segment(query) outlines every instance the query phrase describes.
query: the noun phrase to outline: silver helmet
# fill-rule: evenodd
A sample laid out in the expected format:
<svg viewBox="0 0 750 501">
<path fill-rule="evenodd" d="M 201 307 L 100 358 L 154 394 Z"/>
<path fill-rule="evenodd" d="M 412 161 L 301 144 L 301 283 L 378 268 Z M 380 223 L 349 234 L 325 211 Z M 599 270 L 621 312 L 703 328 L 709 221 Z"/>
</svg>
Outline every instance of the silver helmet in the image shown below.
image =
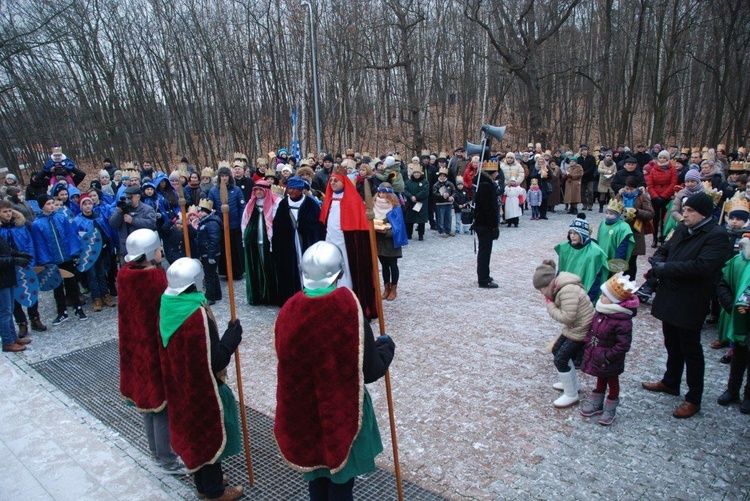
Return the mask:
<svg viewBox="0 0 750 501">
<path fill-rule="evenodd" d="M 157 232 L 149 229 L 138 229 L 133 232 L 127 237 L 126 246 L 128 253 L 123 259 L 127 262 L 135 261 L 145 254 L 147 260 L 152 260 L 157 249 L 161 247 L 160 239 Z"/>
<path fill-rule="evenodd" d="M 166 273 L 167 276 L 168 286 L 164 293 L 167 295 L 178 295 L 189 287 L 194 284 L 198 290 L 202 290 L 202 285 L 204 274 L 202 266 L 199 260 L 185 257 L 178 259 L 171 264 Z"/>
<path fill-rule="evenodd" d="M 319 241 L 308 248 L 303 255 L 301 260 L 300 267 L 303 277 L 303 287 L 310 289 L 315 289 L 329 287 L 343 272 L 343 257 L 341 252 L 337 246 L 328 242 L 323 241 Z"/>
</svg>

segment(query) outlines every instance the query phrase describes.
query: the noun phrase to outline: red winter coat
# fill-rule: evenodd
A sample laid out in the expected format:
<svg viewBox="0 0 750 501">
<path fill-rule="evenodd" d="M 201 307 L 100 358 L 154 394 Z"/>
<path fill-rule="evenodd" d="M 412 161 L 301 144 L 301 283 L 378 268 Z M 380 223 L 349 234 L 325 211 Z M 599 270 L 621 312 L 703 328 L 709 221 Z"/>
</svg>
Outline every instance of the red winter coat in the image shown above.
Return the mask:
<svg viewBox="0 0 750 501">
<path fill-rule="evenodd" d="M 649 163 L 651 168 L 646 178 L 649 194 L 653 200 L 660 198 L 669 200 L 673 197 L 678 177 L 676 170 L 670 163 L 665 171 L 655 160 Z"/>
<path fill-rule="evenodd" d="M 584 359 L 580 369 L 585 373 L 595 377 L 608 377 L 617 376 L 623 373 L 625 356 L 630 349 L 632 337 L 632 318 L 636 314 L 639 303 L 637 296 L 634 295 L 619 305 L 632 311 L 632 315 L 624 312 L 619 313 L 603 314 L 596 311 L 590 328 L 585 340 Z"/>
</svg>

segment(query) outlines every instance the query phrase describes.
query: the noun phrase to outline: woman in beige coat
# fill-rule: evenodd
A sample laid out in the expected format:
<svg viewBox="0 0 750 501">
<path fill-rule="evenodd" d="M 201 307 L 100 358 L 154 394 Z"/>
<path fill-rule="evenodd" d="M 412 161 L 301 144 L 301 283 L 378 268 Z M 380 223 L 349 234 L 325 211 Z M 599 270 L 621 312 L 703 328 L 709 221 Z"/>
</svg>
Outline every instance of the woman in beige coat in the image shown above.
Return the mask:
<svg viewBox="0 0 750 501">
<path fill-rule="evenodd" d="M 580 164 L 578 164 L 575 158 L 571 158 L 567 170 L 565 177 L 565 194 L 564 201 L 569 207 L 569 214 L 577 214 L 577 204 L 581 203 L 581 179 L 584 173 L 583 168 Z"/>
<path fill-rule="evenodd" d="M 617 165 L 613 160 L 612 153 L 608 152 L 605 156 L 604 160 L 600 161 L 598 167 L 599 180 L 598 184 L 599 202 L 599 212 L 603 214 L 604 207 L 608 202 L 610 198 L 615 196 L 611 188 L 612 179 L 617 170 Z"/>
</svg>

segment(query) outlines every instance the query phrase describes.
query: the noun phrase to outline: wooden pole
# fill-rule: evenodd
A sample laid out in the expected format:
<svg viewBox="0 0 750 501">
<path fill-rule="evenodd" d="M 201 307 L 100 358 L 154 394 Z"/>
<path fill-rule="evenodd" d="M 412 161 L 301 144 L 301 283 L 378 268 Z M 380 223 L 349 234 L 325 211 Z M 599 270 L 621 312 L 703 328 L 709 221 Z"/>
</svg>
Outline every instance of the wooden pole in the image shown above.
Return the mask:
<svg viewBox="0 0 750 501">
<path fill-rule="evenodd" d="M 232 257 L 230 237 L 229 214 L 228 196 L 226 183 L 219 178 L 220 186 L 221 210 L 223 218 L 224 234 L 224 246 L 226 258 L 226 264 L 228 283 L 228 290 L 231 318 L 233 322 L 237 319 L 236 312 L 232 268 Z M 243 430 L 244 446 L 248 476 L 250 485 L 254 485 L 254 479 L 249 439 L 247 419 L 242 382 L 240 356 L 239 347 L 234 352 L 235 359 L 240 411 Z"/>
<path fill-rule="evenodd" d="M 365 179 L 364 191 L 365 193 L 365 200 L 367 208 L 366 212 L 369 223 L 369 236 L 372 259 L 372 265 L 373 271 L 372 276 L 376 297 L 376 307 L 378 316 L 380 335 L 386 334 L 383 310 L 382 296 L 379 277 L 376 238 L 374 226 L 373 196 L 372 196 L 369 179 Z M 394 462 L 394 467 L 396 479 L 398 496 L 398 501 L 403 501 L 403 492 L 402 479 L 398 451 L 395 416 L 389 370 L 386 370 L 385 379 L 386 392 L 388 407 Z"/>
<path fill-rule="evenodd" d="M 185 244 L 186 257 L 191 258 L 191 252 L 189 236 L 187 215 L 186 204 L 186 200 L 184 192 L 184 188 L 181 183 L 178 183 L 179 188 L 178 189 L 179 202 L 182 220 L 183 230 L 183 236 Z"/>
</svg>

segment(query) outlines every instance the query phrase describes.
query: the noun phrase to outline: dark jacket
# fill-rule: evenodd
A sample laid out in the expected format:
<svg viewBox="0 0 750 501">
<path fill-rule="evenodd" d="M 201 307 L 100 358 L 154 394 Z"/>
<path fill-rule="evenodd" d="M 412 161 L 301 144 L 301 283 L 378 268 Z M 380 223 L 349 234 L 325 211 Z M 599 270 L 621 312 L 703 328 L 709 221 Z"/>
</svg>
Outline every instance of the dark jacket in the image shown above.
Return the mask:
<svg viewBox="0 0 750 501">
<path fill-rule="evenodd" d="M 428 222 L 428 199 L 430 191 L 429 181 L 423 176 L 418 179 L 411 177 L 405 184 L 405 188 L 404 195 L 407 200 L 404 213 L 406 224 L 424 223 Z M 420 202 L 423 204 L 419 212 L 413 210 L 414 206 Z M 416 203 L 411 200 L 411 196 L 415 197 Z"/>
<path fill-rule="evenodd" d="M 230 177 L 230 181 L 227 187 L 228 202 L 229 208 L 229 223 L 230 229 L 240 228 L 242 216 L 246 201 L 242 192 L 234 183 L 234 179 Z M 213 186 L 210 191 L 208 198 L 213 201 L 213 206 L 215 210 L 220 211 L 222 206 L 219 186 Z"/>
<path fill-rule="evenodd" d="M 595 377 L 608 377 L 617 376 L 623 373 L 625 356 L 630 349 L 632 338 L 632 318 L 636 315 L 639 302 L 637 296 L 634 295 L 629 299 L 619 304 L 623 307 L 630 310 L 631 314 L 623 312 L 606 314 L 595 312 L 591 326 L 585 340 L 585 348 L 583 362 L 581 366 L 581 371 Z"/>
<path fill-rule="evenodd" d="M 638 186 L 647 187 L 647 183 L 643 173 L 636 168 L 633 172 L 629 172 L 625 169 L 619 170 L 616 173 L 612 178 L 611 187 L 616 196 L 622 188 L 624 188 L 627 177 L 634 176 L 637 180 Z"/>
<path fill-rule="evenodd" d="M 658 293 L 653 301 L 652 315 L 666 323 L 685 329 L 700 330 L 709 311 L 709 302 L 714 293 L 716 281 L 726 261 L 731 255 L 731 247 L 724 229 L 711 220 L 697 229 L 690 235 L 684 223 L 678 225 L 672 237 L 656 251 L 653 257 L 653 270 L 659 281 Z"/>
<path fill-rule="evenodd" d="M 152 207 L 140 201 L 137 207 L 129 212 L 133 219 L 131 223 L 125 223 L 122 209 L 116 208 L 109 218 L 109 223 L 112 229 L 118 230 L 120 253 L 123 255 L 127 254 L 126 245 L 126 241 L 129 234 L 138 229 L 144 229 L 156 230 L 156 213 Z"/>
<path fill-rule="evenodd" d="M 598 163 L 598 159 L 592 155 L 589 154 L 584 157 L 579 155 L 578 162 L 582 167 L 584 172 L 582 179 L 582 183 L 587 183 L 593 181 L 595 176 L 597 173 Z"/>
<path fill-rule="evenodd" d="M 474 225 L 494 229 L 499 227 L 498 217 L 499 215 L 499 207 L 497 199 L 495 184 L 486 172 L 482 171 L 481 177 L 474 179 L 474 184 L 477 185 L 475 197 L 475 216 Z"/>
<path fill-rule="evenodd" d="M 4 239 L 0 239 L 0 289 L 4 289 L 12 287 L 16 285 L 15 262 L 13 258 L 13 251 L 9 244 Z M 366 322 L 365 325 L 369 325 Z"/>
<path fill-rule="evenodd" d="M 215 213 L 203 218 L 199 221 L 196 239 L 197 257 L 209 259 L 217 259 L 221 252 L 222 236 L 223 222 Z"/>
<path fill-rule="evenodd" d="M 26 220 L 21 213 L 16 211 L 9 223 L 0 224 L 0 238 L 6 241 L 11 247 L 14 250 L 35 256 L 35 250 L 31 234 Z M 31 266 L 35 266 L 34 261 L 32 258 Z"/>
</svg>

